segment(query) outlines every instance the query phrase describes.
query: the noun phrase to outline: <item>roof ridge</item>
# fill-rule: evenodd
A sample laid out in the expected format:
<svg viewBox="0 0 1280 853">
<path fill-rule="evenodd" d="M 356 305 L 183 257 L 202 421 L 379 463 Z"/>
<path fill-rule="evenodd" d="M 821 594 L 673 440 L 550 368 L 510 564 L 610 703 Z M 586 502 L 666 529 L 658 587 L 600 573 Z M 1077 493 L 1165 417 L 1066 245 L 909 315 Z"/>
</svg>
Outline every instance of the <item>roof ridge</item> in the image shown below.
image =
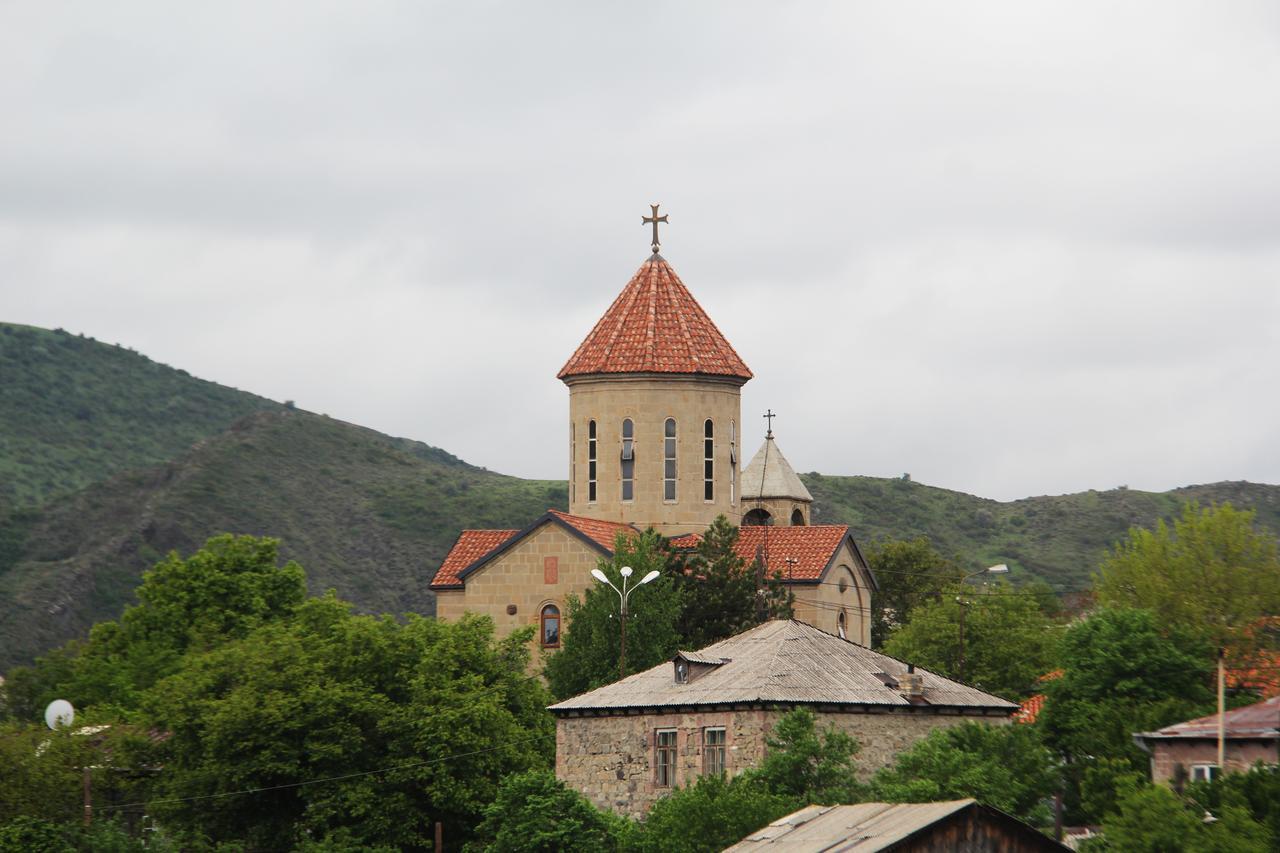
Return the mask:
<svg viewBox="0 0 1280 853">
<path fill-rule="evenodd" d="M 662 277 L 667 285 L 668 295 L 673 304 L 679 309 L 683 301 L 678 289 L 683 289 L 687 295 L 687 290 L 679 280 L 673 270 L 668 267 Z M 689 329 L 682 310 L 676 310 L 676 317 L 690 357 L 696 366 L 700 366 L 701 361 L 696 352 L 693 339 Z"/>
</svg>

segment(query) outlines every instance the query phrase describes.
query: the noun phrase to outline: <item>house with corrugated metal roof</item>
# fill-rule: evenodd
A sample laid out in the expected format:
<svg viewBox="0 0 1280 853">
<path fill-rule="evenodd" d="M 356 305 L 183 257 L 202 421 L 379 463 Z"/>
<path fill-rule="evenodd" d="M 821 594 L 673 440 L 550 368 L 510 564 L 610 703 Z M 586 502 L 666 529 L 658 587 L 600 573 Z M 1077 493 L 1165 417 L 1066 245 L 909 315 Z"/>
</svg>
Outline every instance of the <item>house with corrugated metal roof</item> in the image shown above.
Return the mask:
<svg viewBox="0 0 1280 853">
<path fill-rule="evenodd" d="M 872 650 L 799 621 L 777 619 L 695 652 L 681 651 L 669 662 L 549 707 L 557 721 L 556 775 L 598 805 L 623 814 L 642 815 L 657 798 L 706 774 L 736 774 L 762 762 L 769 733 L 782 715 L 799 706 L 812 709 L 822 727 L 836 727 L 859 741 L 858 772 L 867 777 L 935 729 L 970 721 L 1006 724 L 1018 705 Z"/>
<path fill-rule="evenodd" d="M 1215 714 L 1165 727 L 1156 731 L 1135 733 L 1134 742 L 1151 756 L 1151 774 L 1154 782 L 1178 783 L 1212 779 L 1222 772 L 1244 772 L 1259 762 L 1270 765 L 1280 764 L 1280 696 L 1265 701 L 1227 711 L 1221 720 L 1224 759 L 1222 768 L 1218 763 L 1219 716 Z"/>
</svg>

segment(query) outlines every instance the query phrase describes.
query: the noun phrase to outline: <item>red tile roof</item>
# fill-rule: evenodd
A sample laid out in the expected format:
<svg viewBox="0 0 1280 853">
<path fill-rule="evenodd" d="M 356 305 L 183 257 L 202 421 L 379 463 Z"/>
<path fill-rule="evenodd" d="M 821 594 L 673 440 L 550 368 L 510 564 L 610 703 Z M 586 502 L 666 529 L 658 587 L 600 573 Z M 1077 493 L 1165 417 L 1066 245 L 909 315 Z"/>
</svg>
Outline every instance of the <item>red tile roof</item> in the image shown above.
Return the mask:
<svg viewBox="0 0 1280 853">
<path fill-rule="evenodd" d="M 617 533 L 621 531 L 634 533 L 636 529 L 627 523 L 612 522 L 571 515 L 555 510 L 550 510 L 549 513 L 591 539 L 611 553 L 613 548 Z"/>
<path fill-rule="evenodd" d="M 458 575 L 469 565 L 490 553 L 520 532 L 516 530 L 463 530 L 447 555 L 430 584 L 430 588 L 461 588 L 464 584 Z"/>
<path fill-rule="evenodd" d="M 771 573 L 778 572 L 786 579 L 801 581 L 818 581 L 848 532 L 848 525 L 778 526 L 745 526 L 740 528 L 736 549 L 739 556 L 749 564 L 765 546 L 767 529 L 768 561 L 767 570 Z M 691 533 L 671 539 L 671 545 L 678 549 L 695 549 L 701 540 L 701 534 Z M 787 558 L 795 560 L 795 564 L 788 564 Z"/>
<path fill-rule="evenodd" d="M 1017 723 L 1030 724 L 1035 722 L 1043 709 L 1047 697 L 1043 694 L 1035 694 L 1022 701 L 1017 712 L 1012 717 L 1013 721 Z"/>
<path fill-rule="evenodd" d="M 655 255 L 644 263 L 557 375 L 560 379 L 589 374 L 647 372 L 728 376 L 748 380 L 752 373 L 664 259 Z"/>
</svg>

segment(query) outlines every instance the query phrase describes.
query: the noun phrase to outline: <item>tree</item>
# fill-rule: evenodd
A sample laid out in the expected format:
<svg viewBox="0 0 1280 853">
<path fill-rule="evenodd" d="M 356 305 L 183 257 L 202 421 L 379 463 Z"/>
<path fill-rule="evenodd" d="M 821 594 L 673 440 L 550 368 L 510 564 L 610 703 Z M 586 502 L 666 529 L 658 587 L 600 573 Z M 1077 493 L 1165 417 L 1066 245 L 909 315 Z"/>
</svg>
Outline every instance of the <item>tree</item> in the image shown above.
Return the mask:
<svg viewBox="0 0 1280 853">
<path fill-rule="evenodd" d="M 856 781 L 856 756 L 861 747 L 854 738 L 832 726 L 818 732 L 814 713 L 806 708 L 798 708 L 781 716 L 766 739 L 766 756 L 754 775 L 770 792 L 790 797 L 799 804 L 816 803 L 830 804 L 858 802 L 865 793 L 865 786 Z"/>
<path fill-rule="evenodd" d="M 919 604 L 911 610 L 907 623 L 893 632 L 883 647 L 887 654 L 1013 700 L 1030 693 L 1038 678 L 1053 667 L 1058 628 L 1042 611 L 1034 595 L 1020 593 L 1004 582 L 989 586 L 984 593 L 953 586 L 939 598 Z"/>
<path fill-rule="evenodd" d="M 1141 608 L 1154 613 L 1161 627 L 1200 626 L 1214 646 L 1247 650 L 1255 634 L 1250 630 L 1261 617 L 1280 614 L 1280 565 L 1275 538 L 1254 529 L 1254 511 L 1240 511 L 1227 504 L 1205 508 L 1188 503 L 1171 527 L 1161 520 L 1153 531 L 1132 527 L 1126 540 L 1118 544 L 1095 576 L 1099 602 L 1106 607 Z"/>
<path fill-rule="evenodd" d="M 484 820 L 477 829 L 478 840 L 467 847 L 471 851 L 489 853 L 593 853 L 619 850 L 633 831 L 629 822 L 611 813 L 599 810 L 580 794 L 568 788 L 549 770 L 532 770 L 504 778 L 493 802 L 483 809 Z"/>
<path fill-rule="evenodd" d="M 920 536 L 912 540 L 887 540 L 871 544 L 865 551 L 867 561 L 878 582 L 875 605 L 871 614 L 871 642 L 873 647 L 880 648 L 894 628 L 906 623 L 915 607 L 930 601 L 936 601 L 962 578 L 964 573 L 954 561 L 945 558 L 934 549 L 926 537 Z"/>
<path fill-rule="evenodd" d="M 619 598 L 614 590 L 600 583 L 586 589 L 581 599 L 571 594 L 566 599 L 566 622 L 559 651 L 550 654 L 544 665 L 544 673 L 553 694 L 560 700 L 618 680 L 620 648 Z M 679 648 L 680 640 L 676 627 L 681 605 L 681 596 L 669 572 L 665 572 L 654 581 L 637 589 L 629 599 L 626 644 L 626 669 L 629 674 L 639 672 L 671 658 Z M 637 581 L 653 569 L 663 570 L 667 559 L 664 540 L 651 530 L 637 536 L 621 534 L 616 538 L 613 559 L 599 561 L 599 568 L 621 589 L 620 569 L 627 565 L 633 569 L 632 582 Z"/>
<path fill-rule="evenodd" d="M 1101 843 L 1091 843 L 1086 849 L 1092 853 L 1096 851 L 1114 851 L 1126 853 L 1265 853 L 1273 848 L 1267 830 L 1251 818 L 1247 810 L 1237 802 L 1225 803 L 1207 823 L 1204 809 L 1194 802 L 1184 802 L 1168 787 L 1143 783 L 1131 783 L 1120 795 L 1115 808 L 1103 821 Z"/>
<path fill-rule="evenodd" d="M 489 619 L 469 616 L 452 623 L 413 617 L 406 621 L 353 615 L 348 605 L 331 596 L 307 601 L 288 619 L 263 624 L 244 637 L 207 651 L 189 652 L 176 673 L 149 690 L 142 707 L 155 726 L 171 734 L 159 755 L 163 767 L 152 812 L 167 825 L 220 842 L 235 841 L 257 849 L 289 849 L 305 841 L 352 846 L 424 847 L 430 843 L 435 819 L 443 822 L 448 838 L 465 840 L 507 774 L 549 766 L 554 746 L 554 723 L 545 710 L 546 692 L 536 678 L 526 675 L 530 628 L 495 642 Z"/>
<path fill-rule="evenodd" d="M 1020 725 L 993 726 L 975 722 L 966 722 L 954 727 L 936 730 L 898 756 L 894 764 L 878 771 L 872 781 L 872 796 L 890 802 L 927 802 L 971 797 L 1034 824 L 1046 824 L 1051 817 L 1043 802 L 1060 789 L 1056 758 L 1042 743 L 1033 727 Z"/>
<path fill-rule="evenodd" d="M 700 777 L 693 785 L 674 791 L 656 802 L 639 828 L 638 836 L 629 848 L 646 853 L 710 853 L 725 849 L 766 824 L 803 806 L 792 796 L 772 792 L 756 777 L 747 772 L 728 781 L 720 775 Z"/>
<path fill-rule="evenodd" d="M 709 526 L 691 557 L 681 554 L 672 555 L 672 574 L 681 593 L 681 610 L 677 628 L 684 648 L 699 649 L 742 632 L 759 623 L 762 612 L 767 619 L 791 617 L 794 597 L 779 575 L 764 578 L 764 587 L 759 586 L 758 566 L 747 564 L 736 552 L 739 529 L 720 514 Z"/>
</svg>

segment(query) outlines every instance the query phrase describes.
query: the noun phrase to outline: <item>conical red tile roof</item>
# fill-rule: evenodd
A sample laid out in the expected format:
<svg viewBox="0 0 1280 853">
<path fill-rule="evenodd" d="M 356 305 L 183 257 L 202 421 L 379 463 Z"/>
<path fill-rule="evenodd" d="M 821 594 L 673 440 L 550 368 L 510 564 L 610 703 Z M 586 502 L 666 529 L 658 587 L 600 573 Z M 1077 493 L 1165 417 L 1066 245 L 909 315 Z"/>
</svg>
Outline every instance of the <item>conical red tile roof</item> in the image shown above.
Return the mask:
<svg viewBox="0 0 1280 853">
<path fill-rule="evenodd" d="M 560 379 L 589 374 L 646 372 L 726 376 L 749 380 L 752 373 L 664 259 L 656 254 L 644 263 L 558 374 Z"/>
</svg>

